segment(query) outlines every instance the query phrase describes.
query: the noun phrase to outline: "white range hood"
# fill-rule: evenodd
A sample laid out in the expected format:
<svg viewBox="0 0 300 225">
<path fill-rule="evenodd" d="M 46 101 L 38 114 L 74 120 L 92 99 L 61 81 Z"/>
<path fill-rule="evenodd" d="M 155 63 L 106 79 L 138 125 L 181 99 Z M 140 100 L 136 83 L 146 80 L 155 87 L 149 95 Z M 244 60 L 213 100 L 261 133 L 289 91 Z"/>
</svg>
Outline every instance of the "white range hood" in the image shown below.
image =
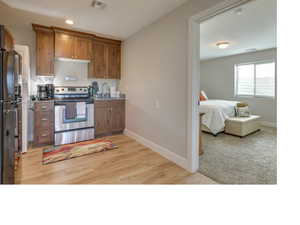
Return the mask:
<svg viewBox="0 0 300 225">
<path fill-rule="evenodd" d="M 56 57 L 55 60 L 60 61 L 70 62 L 81 63 L 90 63 L 90 60 L 86 60 L 74 59 L 59 57 Z"/>
</svg>

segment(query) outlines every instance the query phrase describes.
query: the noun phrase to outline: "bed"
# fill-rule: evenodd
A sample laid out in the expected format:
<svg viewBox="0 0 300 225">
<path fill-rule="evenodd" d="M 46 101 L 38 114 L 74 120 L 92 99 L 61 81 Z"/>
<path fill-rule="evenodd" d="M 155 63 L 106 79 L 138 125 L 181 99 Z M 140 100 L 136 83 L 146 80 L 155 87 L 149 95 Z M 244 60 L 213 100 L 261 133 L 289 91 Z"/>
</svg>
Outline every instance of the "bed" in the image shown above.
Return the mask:
<svg viewBox="0 0 300 225">
<path fill-rule="evenodd" d="M 202 130 L 214 134 L 212 135 L 216 135 L 219 133 L 224 131 L 225 127 L 225 121 L 230 117 L 234 117 L 235 115 L 235 107 L 238 102 L 238 101 L 216 100 L 208 100 L 204 101 L 201 101 L 199 107 L 199 113 L 205 113 L 205 114 L 202 119 Z"/>
</svg>

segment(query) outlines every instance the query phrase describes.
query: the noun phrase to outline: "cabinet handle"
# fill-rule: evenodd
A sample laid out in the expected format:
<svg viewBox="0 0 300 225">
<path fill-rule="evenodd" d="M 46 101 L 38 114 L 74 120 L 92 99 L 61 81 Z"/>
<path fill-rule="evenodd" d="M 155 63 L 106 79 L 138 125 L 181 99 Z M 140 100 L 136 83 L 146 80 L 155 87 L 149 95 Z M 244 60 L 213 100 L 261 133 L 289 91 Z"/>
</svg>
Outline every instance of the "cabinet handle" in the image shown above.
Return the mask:
<svg viewBox="0 0 300 225">
<path fill-rule="evenodd" d="M 43 109 L 47 109 L 47 107 L 45 106 L 40 107 Z"/>
<path fill-rule="evenodd" d="M 43 134 L 40 136 L 44 137 L 48 136 L 48 134 Z"/>
<path fill-rule="evenodd" d="M 48 119 L 46 118 L 42 118 L 42 121 L 48 121 Z"/>
</svg>

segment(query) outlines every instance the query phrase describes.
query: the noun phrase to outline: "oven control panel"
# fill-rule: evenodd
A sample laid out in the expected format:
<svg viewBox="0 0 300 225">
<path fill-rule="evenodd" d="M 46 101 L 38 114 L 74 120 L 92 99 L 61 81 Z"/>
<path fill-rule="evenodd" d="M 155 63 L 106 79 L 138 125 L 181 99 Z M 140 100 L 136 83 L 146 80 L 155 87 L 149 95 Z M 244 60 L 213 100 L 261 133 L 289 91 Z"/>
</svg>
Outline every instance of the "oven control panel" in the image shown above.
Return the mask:
<svg viewBox="0 0 300 225">
<path fill-rule="evenodd" d="M 55 94 L 58 95 L 56 94 L 60 95 L 59 94 L 65 95 L 69 95 L 76 94 L 74 95 L 81 94 L 88 94 L 89 92 L 88 87 L 55 87 Z"/>
</svg>

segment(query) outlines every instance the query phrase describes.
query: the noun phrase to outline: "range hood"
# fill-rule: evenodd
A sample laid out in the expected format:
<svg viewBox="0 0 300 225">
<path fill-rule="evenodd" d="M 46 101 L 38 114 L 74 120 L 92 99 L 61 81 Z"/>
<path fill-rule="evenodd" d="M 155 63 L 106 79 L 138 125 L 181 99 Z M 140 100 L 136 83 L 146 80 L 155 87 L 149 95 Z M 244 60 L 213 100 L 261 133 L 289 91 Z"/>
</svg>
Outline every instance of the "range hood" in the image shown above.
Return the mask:
<svg viewBox="0 0 300 225">
<path fill-rule="evenodd" d="M 60 61 L 70 62 L 81 63 L 90 63 L 90 60 L 86 60 L 76 59 L 66 58 L 60 57 L 56 57 L 55 60 Z"/>
</svg>

